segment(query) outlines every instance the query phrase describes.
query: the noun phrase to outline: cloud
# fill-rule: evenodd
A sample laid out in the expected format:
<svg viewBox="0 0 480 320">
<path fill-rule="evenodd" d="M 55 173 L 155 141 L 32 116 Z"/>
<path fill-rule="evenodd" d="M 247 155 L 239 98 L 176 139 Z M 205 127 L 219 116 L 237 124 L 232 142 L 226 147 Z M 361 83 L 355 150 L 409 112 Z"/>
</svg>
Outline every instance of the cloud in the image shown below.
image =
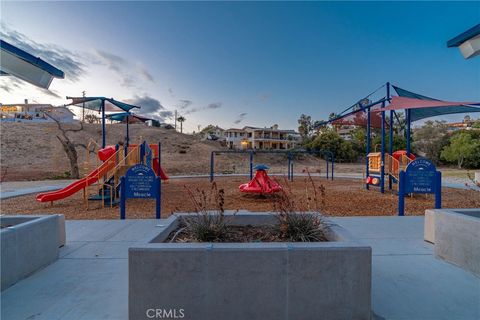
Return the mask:
<svg viewBox="0 0 480 320">
<path fill-rule="evenodd" d="M 260 101 L 264 102 L 268 100 L 270 100 L 268 99 L 272 96 L 269 94 L 263 94 L 259 95 L 259 97 Z"/>
<path fill-rule="evenodd" d="M 1 77 L 0 78 L 0 89 L 8 93 L 12 92 L 15 89 L 20 89 L 22 86 L 23 82 L 17 78 L 10 76 L 3 76 Z"/>
<path fill-rule="evenodd" d="M 109 70 L 113 71 L 119 78 L 122 86 L 126 88 L 140 88 L 142 81 L 154 82 L 153 76 L 140 64 L 135 65 L 121 56 L 105 51 L 97 49 L 94 49 L 94 54 L 92 58 L 92 63 L 94 63 L 106 66 Z"/>
<path fill-rule="evenodd" d="M 147 95 L 139 96 L 135 95 L 134 98 L 127 100 L 127 102 L 135 105 L 140 107 L 138 113 L 142 115 L 163 121 L 173 118 L 173 112 L 167 109 L 162 105 L 160 101 L 154 98 Z"/>
<path fill-rule="evenodd" d="M 186 109 L 187 108 L 193 104 L 193 101 L 185 99 L 180 99 L 179 102 L 180 102 L 179 109 L 182 110 Z"/>
<path fill-rule="evenodd" d="M 44 44 L 36 42 L 25 35 L 12 29 L 6 23 L 1 23 L 0 35 L 3 40 L 35 56 L 39 57 L 43 60 L 64 71 L 66 80 L 76 81 L 86 73 L 85 64 L 80 54 L 64 48 L 60 46 L 52 44 Z"/>
<path fill-rule="evenodd" d="M 245 118 L 247 114 L 248 113 L 240 113 L 234 122 L 234 124 L 240 124 Z"/>
<path fill-rule="evenodd" d="M 183 112 L 184 115 L 190 114 L 210 109 L 217 109 L 222 107 L 222 103 L 220 102 L 213 102 L 215 103 L 211 103 L 206 106 L 197 108 L 190 108 Z M 190 100 L 185 100 L 188 101 Z"/>
<path fill-rule="evenodd" d="M 58 99 L 62 99 L 62 95 L 61 97 L 60 95 L 57 91 L 53 90 L 49 90 L 41 88 L 37 88 L 39 91 L 45 94 Z"/>
<path fill-rule="evenodd" d="M 221 108 L 222 104 L 221 102 L 216 102 L 218 103 L 210 103 L 207 107 L 206 105 L 206 109 L 216 109 Z"/>
</svg>

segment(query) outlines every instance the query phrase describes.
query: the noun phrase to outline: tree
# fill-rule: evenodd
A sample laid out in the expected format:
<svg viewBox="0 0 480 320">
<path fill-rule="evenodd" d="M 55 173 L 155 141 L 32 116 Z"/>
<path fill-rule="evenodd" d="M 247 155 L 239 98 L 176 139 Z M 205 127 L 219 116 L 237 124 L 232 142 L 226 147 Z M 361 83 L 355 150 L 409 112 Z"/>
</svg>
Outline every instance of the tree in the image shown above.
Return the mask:
<svg viewBox="0 0 480 320">
<path fill-rule="evenodd" d="M 177 121 L 180 122 L 180 130 L 182 134 L 183 132 L 183 122 L 187 121 L 186 120 L 186 118 L 182 116 L 181 116 L 177 118 Z"/>
<path fill-rule="evenodd" d="M 96 123 L 100 120 L 93 114 L 86 114 L 84 118 L 87 123 L 94 124 L 92 123 Z"/>
<path fill-rule="evenodd" d="M 336 131 L 330 129 L 323 132 L 310 142 L 307 147 L 317 151 L 322 150 L 326 150 L 330 151 L 335 155 L 335 159 L 342 161 L 355 161 L 358 157 L 359 153 L 355 150 L 354 146 L 354 142 L 344 140 L 340 136 Z"/>
<path fill-rule="evenodd" d="M 473 123 L 472 128 L 479 129 L 480 129 L 480 119 L 478 120 L 477 120 Z"/>
<path fill-rule="evenodd" d="M 44 113 L 54 121 L 57 125 L 59 132 L 60 130 L 60 135 L 56 136 L 62 145 L 63 149 L 69 160 L 70 164 L 70 177 L 74 179 L 78 179 L 80 177 L 78 163 L 78 154 L 76 150 L 76 144 L 68 137 L 67 132 L 78 132 L 83 130 L 83 123 L 79 121 L 80 125 L 80 128 L 72 129 L 68 129 L 64 128 L 62 123 L 51 115 L 46 112 Z"/>
<path fill-rule="evenodd" d="M 450 144 L 448 146 L 444 147 L 441 153 L 442 158 L 449 162 L 456 162 L 459 169 L 463 166 L 465 160 L 467 159 L 480 157 L 480 139 L 474 139 L 470 133 L 464 132 L 460 132 L 454 135 L 450 140 Z"/>
<path fill-rule="evenodd" d="M 440 157 L 442 150 L 448 143 L 447 127 L 445 121 L 426 121 L 424 125 L 420 128 L 414 130 L 413 139 L 414 140 L 413 145 L 417 151 L 422 153 L 428 158 L 435 163 L 437 163 L 440 161 L 441 157 Z"/>
<path fill-rule="evenodd" d="M 311 116 L 308 116 L 304 114 L 302 114 L 298 120 L 298 124 L 299 124 L 298 130 L 302 138 L 302 140 L 305 140 L 309 135 L 311 131 L 313 126 Z"/>
</svg>

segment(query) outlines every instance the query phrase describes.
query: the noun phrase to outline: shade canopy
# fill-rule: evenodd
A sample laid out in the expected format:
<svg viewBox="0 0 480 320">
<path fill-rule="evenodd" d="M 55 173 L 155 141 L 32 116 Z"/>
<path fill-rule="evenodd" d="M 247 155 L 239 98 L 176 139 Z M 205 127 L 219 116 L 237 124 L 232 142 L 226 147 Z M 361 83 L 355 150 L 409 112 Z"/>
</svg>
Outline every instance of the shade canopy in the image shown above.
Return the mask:
<svg viewBox="0 0 480 320">
<path fill-rule="evenodd" d="M 441 115 L 463 113 L 480 112 L 480 102 L 455 102 L 438 100 L 408 91 L 399 87 L 393 86 L 399 97 L 393 96 L 390 105 L 382 110 L 401 110 L 410 109 L 410 121 L 416 121 L 427 118 Z"/>
<path fill-rule="evenodd" d="M 333 125 L 351 125 L 367 127 L 368 123 L 368 115 L 365 109 L 361 108 L 344 115 L 341 115 L 332 120 L 331 123 Z M 378 103 L 370 107 L 370 126 L 374 128 L 381 128 L 382 119 L 380 111 L 382 104 Z"/>
<path fill-rule="evenodd" d="M 34 56 L 27 52 L 8 43 L 3 40 L 0 40 L 0 75 L 4 76 L 7 75 L 12 75 L 29 83 L 41 88 L 48 89 L 51 83 L 54 78 L 65 78 L 64 72 L 50 64 L 39 58 Z"/>
<path fill-rule="evenodd" d="M 106 115 L 106 119 L 107 118 L 114 121 L 119 121 L 124 122 L 128 119 L 130 123 L 139 122 L 145 122 L 153 120 L 153 119 L 148 118 L 127 112 L 122 112 L 118 113 L 115 113 Z"/>
<path fill-rule="evenodd" d="M 140 107 L 133 105 L 128 104 L 120 101 L 118 101 L 112 98 L 98 97 L 67 97 L 67 99 L 71 99 L 73 101 L 67 105 L 72 105 L 80 107 L 84 107 L 88 109 L 97 111 L 101 111 L 103 104 L 105 104 L 105 111 L 119 111 L 119 109 L 127 112 L 134 108 L 140 108 Z"/>
</svg>

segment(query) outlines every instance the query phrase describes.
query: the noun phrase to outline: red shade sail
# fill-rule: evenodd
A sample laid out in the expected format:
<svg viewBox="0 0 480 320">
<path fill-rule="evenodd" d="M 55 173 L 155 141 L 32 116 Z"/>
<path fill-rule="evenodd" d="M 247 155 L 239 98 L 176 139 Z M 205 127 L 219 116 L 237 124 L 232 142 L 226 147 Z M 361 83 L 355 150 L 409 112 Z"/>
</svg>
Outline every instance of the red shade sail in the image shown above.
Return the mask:
<svg viewBox="0 0 480 320">
<path fill-rule="evenodd" d="M 463 106 L 467 107 L 474 106 L 479 106 L 480 102 L 455 102 L 436 100 L 428 100 L 412 98 L 393 96 L 391 101 L 389 105 L 385 108 L 378 110 L 381 111 L 393 110 L 410 109 L 429 108 L 448 107 Z"/>
</svg>

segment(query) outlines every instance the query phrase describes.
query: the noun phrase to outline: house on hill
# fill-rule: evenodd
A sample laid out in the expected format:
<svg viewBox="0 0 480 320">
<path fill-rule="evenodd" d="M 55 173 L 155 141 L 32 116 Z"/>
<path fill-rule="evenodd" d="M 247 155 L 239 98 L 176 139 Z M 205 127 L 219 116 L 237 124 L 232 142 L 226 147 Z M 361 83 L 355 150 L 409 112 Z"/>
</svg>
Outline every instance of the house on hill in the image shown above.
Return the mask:
<svg viewBox="0 0 480 320">
<path fill-rule="evenodd" d="M 230 149 L 247 150 L 247 149 L 262 150 L 286 150 L 294 148 L 299 144 L 300 136 L 295 130 L 283 130 L 278 128 L 278 125 L 274 125 L 269 128 L 261 128 L 249 126 L 246 126 L 241 129 L 231 128 L 225 131 L 225 137 L 227 145 Z"/>
<path fill-rule="evenodd" d="M 210 125 L 202 129 L 199 133 L 200 135 L 202 140 L 225 141 L 225 130 L 217 125 L 216 126 Z"/>
<path fill-rule="evenodd" d="M 26 100 L 24 104 L 2 104 L 0 107 L 0 117 L 2 121 L 19 122 L 54 122 L 48 115 L 61 122 L 65 122 L 66 123 L 74 121 L 74 113 L 66 107 L 56 107 L 50 104 L 30 104 Z"/>
</svg>

